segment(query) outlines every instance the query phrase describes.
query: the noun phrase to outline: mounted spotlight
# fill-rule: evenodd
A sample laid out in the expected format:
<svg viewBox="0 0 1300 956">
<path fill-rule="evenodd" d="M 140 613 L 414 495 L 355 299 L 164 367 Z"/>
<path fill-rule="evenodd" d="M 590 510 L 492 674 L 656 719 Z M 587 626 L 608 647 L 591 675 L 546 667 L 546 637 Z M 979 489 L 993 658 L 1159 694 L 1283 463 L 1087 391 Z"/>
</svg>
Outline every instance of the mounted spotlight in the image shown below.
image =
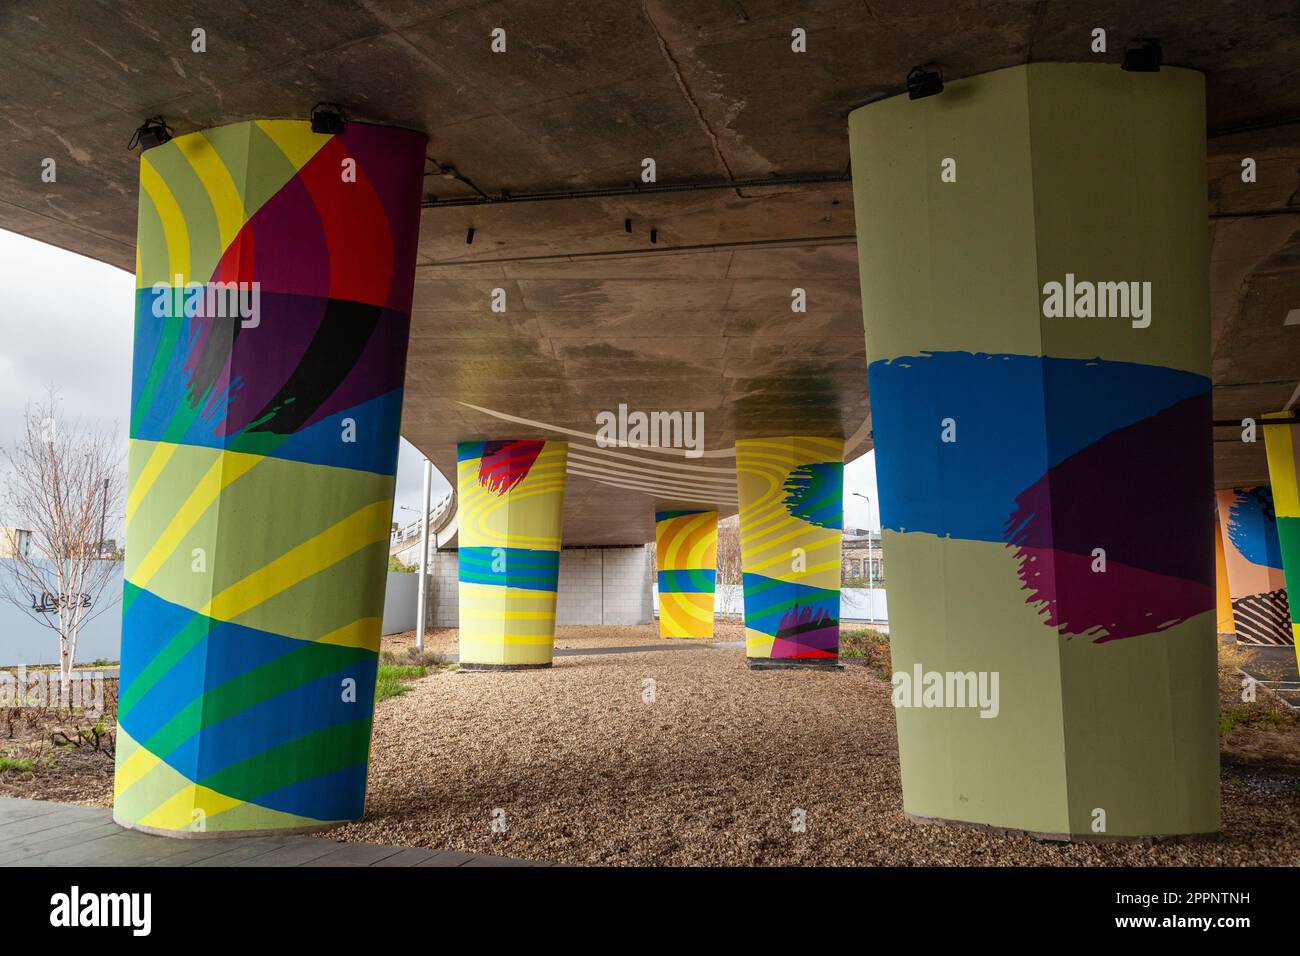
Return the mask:
<svg viewBox="0 0 1300 956">
<path fill-rule="evenodd" d="M 912 69 L 907 76 L 905 85 L 910 99 L 914 100 L 941 93 L 944 88 L 942 74 L 938 70 L 930 71 L 918 65 Z"/>
<path fill-rule="evenodd" d="M 346 131 L 348 123 L 346 116 L 341 106 L 335 103 L 321 102 L 313 107 L 311 113 L 311 128 L 314 133 L 332 135 L 340 135 Z"/>
<path fill-rule="evenodd" d="M 1162 63 L 1162 49 L 1155 40 L 1147 39 L 1137 39 L 1130 42 L 1126 49 L 1121 67 L 1124 71 L 1153 73 L 1160 70 Z"/>
<path fill-rule="evenodd" d="M 143 124 L 135 130 L 128 144 L 128 150 L 133 150 L 138 144 L 143 151 L 164 144 L 173 138 L 172 131 L 160 115 L 145 120 Z"/>
</svg>

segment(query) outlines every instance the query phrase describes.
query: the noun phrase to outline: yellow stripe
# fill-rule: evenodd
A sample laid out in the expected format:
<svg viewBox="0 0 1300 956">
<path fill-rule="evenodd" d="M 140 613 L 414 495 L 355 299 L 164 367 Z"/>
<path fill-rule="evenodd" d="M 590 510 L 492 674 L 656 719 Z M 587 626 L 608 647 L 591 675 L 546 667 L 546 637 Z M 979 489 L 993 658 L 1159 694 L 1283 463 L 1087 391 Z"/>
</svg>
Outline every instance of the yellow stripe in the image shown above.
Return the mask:
<svg viewBox="0 0 1300 956">
<path fill-rule="evenodd" d="M 223 254 L 233 243 L 247 219 L 242 199 L 230 173 L 217 151 L 204 136 L 185 136 L 177 139 L 176 144 L 182 155 L 186 159 L 204 188 L 217 220 L 221 249 Z"/>
<path fill-rule="evenodd" d="M 161 221 L 168 250 L 169 268 L 167 281 L 174 284 L 176 275 L 180 275 L 182 284 L 190 281 L 191 256 L 187 225 L 182 210 L 162 177 L 146 156 L 141 159 L 140 170 L 140 185 L 153 203 Z"/>
<path fill-rule="evenodd" d="M 364 507 L 304 542 L 222 591 L 200 610 L 200 614 L 222 620 L 232 620 L 288 588 L 335 564 L 363 548 L 388 538 L 392 511 L 391 501 L 385 498 Z"/>
<path fill-rule="evenodd" d="M 126 522 L 129 527 L 134 513 L 160 474 L 175 452 L 177 445 L 170 443 L 158 443 L 154 448 L 136 480 L 131 487 L 126 506 Z M 132 439 L 129 444 L 134 444 L 141 440 Z"/>
<path fill-rule="evenodd" d="M 317 643 L 328 644 L 374 650 L 378 650 L 381 642 L 382 617 L 363 617 L 316 639 Z"/>
<path fill-rule="evenodd" d="M 300 171 L 312 157 L 331 139 L 331 135 L 313 133 L 308 122 L 297 120 L 260 120 L 255 123 L 273 142 L 296 169 Z"/>
<path fill-rule="evenodd" d="M 260 456 L 224 451 L 218 455 L 185 502 L 155 541 L 150 550 L 129 576 L 130 582 L 144 588 L 207 510 L 217 500 L 224 489 L 264 459 Z"/>
<path fill-rule="evenodd" d="M 194 809 L 202 809 L 206 818 L 242 805 L 244 801 L 224 795 L 205 787 L 190 782 L 138 821 L 139 825 L 168 830 L 188 830 L 195 822 Z"/>
<path fill-rule="evenodd" d="M 162 762 L 161 758 L 141 746 L 115 770 L 114 785 L 115 797 L 123 792 Z"/>
<path fill-rule="evenodd" d="M 1284 517 L 1300 517 L 1300 491 L 1297 487 L 1297 465 L 1294 438 L 1298 425 L 1278 426 L 1264 427 L 1267 460 L 1276 516 Z M 1283 416 L 1287 413 L 1275 413 L 1261 416 L 1266 419 Z"/>
</svg>

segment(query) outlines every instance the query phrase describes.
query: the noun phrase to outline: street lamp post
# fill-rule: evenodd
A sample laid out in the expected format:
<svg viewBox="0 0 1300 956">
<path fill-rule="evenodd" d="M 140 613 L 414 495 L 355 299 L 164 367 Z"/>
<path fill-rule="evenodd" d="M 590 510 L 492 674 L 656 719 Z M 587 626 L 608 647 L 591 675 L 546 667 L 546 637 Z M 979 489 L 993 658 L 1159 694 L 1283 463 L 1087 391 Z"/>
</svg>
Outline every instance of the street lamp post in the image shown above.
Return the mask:
<svg viewBox="0 0 1300 956">
<path fill-rule="evenodd" d="M 874 600 L 874 547 L 872 539 L 873 532 L 870 527 L 870 498 L 865 494 L 854 492 L 855 496 L 860 497 L 867 501 L 868 515 L 868 546 L 867 571 L 869 591 L 869 604 L 872 624 L 876 623 L 876 614 Z"/>
<path fill-rule="evenodd" d="M 419 576 L 417 591 L 417 613 L 415 643 L 417 651 L 423 653 L 424 647 L 427 584 L 426 580 L 429 544 L 429 516 L 432 476 L 432 461 L 426 458 L 424 464 L 422 504 L 421 514 Z"/>
</svg>

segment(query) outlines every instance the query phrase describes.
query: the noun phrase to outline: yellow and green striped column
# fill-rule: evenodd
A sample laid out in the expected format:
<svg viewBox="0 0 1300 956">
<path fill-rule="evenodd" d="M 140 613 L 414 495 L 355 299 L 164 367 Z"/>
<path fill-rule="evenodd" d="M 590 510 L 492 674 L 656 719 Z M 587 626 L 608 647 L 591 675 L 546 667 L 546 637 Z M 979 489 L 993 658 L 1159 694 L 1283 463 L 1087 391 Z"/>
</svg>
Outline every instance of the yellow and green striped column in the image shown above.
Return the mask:
<svg viewBox="0 0 1300 956">
<path fill-rule="evenodd" d="M 426 140 L 413 131 L 354 124 L 338 135 L 314 134 L 306 121 L 243 122 L 178 137 L 141 155 L 122 642 L 113 818 L 125 826 L 176 836 L 315 828 L 363 816 Z"/>
<path fill-rule="evenodd" d="M 842 439 L 794 436 L 739 440 L 736 447 L 747 664 L 752 668 L 838 666 L 843 495 L 843 443 Z"/>
<path fill-rule="evenodd" d="M 1297 649 L 1297 661 L 1300 666 L 1300 560 L 1300 490 L 1297 483 L 1300 472 L 1300 424 L 1292 413 L 1265 414 L 1265 420 L 1274 420 L 1263 428 L 1278 536 L 1289 607 L 1292 634 L 1291 638 Z"/>
<path fill-rule="evenodd" d="M 552 659 L 568 443 L 559 441 L 519 440 L 464 442 L 458 444 L 459 548 L 459 662 L 463 670 L 550 668 Z"/>
<path fill-rule="evenodd" d="M 717 512 L 712 510 L 696 511 L 665 510 L 655 513 L 656 554 L 658 571 L 659 623 L 661 637 L 708 638 L 713 636 L 718 524 Z"/>
</svg>

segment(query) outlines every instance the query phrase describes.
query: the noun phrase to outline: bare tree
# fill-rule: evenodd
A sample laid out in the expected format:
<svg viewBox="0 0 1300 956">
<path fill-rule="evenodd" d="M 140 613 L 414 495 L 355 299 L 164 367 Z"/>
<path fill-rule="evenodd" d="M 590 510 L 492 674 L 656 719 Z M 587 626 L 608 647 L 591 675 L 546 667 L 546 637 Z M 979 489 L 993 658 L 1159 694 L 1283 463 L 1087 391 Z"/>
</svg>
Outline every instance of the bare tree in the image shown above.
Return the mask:
<svg viewBox="0 0 1300 956">
<path fill-rule="evenodd" d="M 721 614 L 730 617 L 743 614 L 743 598 L 734 588 L 742 583 L 742 556 L 739 523 L 739 515 L 735 515 L 719 521 L 717 543 L 717 586 L 723 595 Z"/>
<path fill-rule="evenodd" d="M 120 445 L 115 431 L 58 416 L 57 396 L 52 389 L 43 403 L 26 407 L 23 431 L 12 447 L 1 451 L 8 467 L 0 497 L 5 523 L 31 532 L 25 548 L 16 540 L 8 541 L 10 557 L 0 562 L 0 596 L 55 633 L 59 641 L 60 696 L 69 701 L 69 685 L 81 627 L 120 600 L 120 593 L 111 593 L 101 602 L 100 597 L 114 576 L 116 554 L 108 554 L 103 537 L 107 519 L 121 512 L 123 485 Z"/>
<path fill-rule="evenodd" d="M 719 521 L 717 543 L 717 578 L 719 583 L 738 584 L 742 583 L 742 558 L 738 515 Z"/>
</svg>

